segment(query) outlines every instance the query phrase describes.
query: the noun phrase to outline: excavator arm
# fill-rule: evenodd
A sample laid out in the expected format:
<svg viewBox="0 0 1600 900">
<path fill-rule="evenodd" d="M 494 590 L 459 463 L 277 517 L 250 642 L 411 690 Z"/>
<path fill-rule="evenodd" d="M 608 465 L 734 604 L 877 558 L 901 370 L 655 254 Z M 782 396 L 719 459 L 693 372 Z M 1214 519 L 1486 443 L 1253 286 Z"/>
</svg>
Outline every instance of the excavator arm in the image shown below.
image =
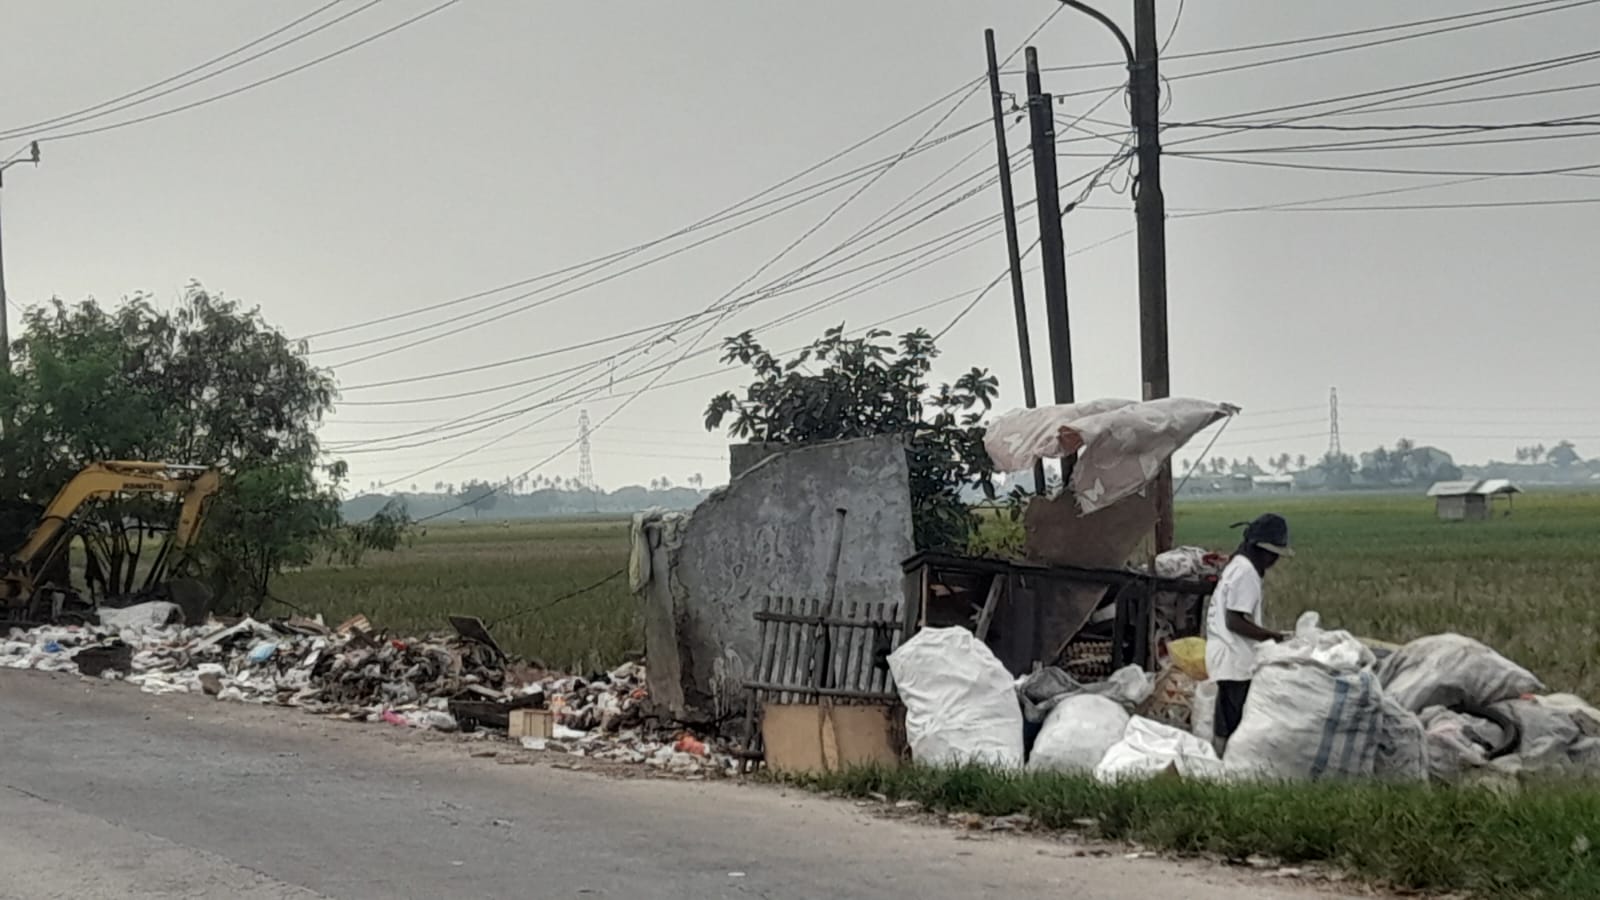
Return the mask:
<svg viewBox="0 0 1600 900">
<path fill-rule="evenodd" d="M 6 561 L 8 594 L 14 598 L 32 588 L 32 580 L 43 568 L 65 551 L 72 534 L 70 522 L 84 505 L 94 500 L 120 495 L 173 495 L 182 498 L 178 522 L 163 552 L 163 558 L 170 552 L 187 550 L 196 540 L 207 502 L 220 489 L 220 474 L 214 469 L 147 462 L 117 461 L 90 464 L 59 490 L 22 546 Z"/>
</svg>

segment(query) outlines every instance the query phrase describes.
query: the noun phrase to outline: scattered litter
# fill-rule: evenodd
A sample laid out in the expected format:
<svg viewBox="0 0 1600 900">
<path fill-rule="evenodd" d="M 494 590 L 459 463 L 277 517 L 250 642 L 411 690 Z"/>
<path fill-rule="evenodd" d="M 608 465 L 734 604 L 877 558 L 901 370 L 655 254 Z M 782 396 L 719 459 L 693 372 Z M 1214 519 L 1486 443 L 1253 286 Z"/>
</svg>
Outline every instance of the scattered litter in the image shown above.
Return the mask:
<svg viewBox="0 0 1600 900">
<path fill-rule="evenodd" d="M 14 629 L 0 640 L 0 667 L 78 673 L 88 677 L 121 679 L 152 695 L 192 693 L 218 700 L 293 707 L 317 714 L 431 732 L 506 732 L 516 709 L 535 709 L 552 724 L 543 748 L 599 761 L 652 765 L 664 773 L 694 777 L 735 772 L 737 759 L 720 746 L 676 728 L 665 731 L 644 718 L 648 699 L 645 667 L 635 662 L 584 678 L 552 673 L 507 658 L 498 647 L 460 634 L 399 638 L 379 632 L 361 615 L 330 629 L 318 617 L 266 622 L 250 619 L 212 620 L 198 627 L 176 622 L 162 604 L 143 604 L 102 613 L 102 624 Z M 498 757 L 501 763 L 528 762 L 528 757 L 513 753 Z"/>
<path fill-rule="evenodd" d="M 544 751 L 547 746 L 547 739 L 540 737 L 523 736 L 520 740 L 521 745 L 524 749 L 534 751 Z"/>
</svg>

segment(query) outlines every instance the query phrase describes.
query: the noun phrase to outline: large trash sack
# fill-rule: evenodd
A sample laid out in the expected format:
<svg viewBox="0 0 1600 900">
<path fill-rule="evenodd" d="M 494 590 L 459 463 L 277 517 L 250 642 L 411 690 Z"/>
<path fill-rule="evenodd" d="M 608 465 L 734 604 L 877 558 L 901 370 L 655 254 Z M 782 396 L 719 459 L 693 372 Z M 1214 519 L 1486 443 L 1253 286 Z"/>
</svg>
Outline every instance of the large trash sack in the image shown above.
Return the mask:
<svg viewBox="0 0 1600 900">
<path fill-rule="evenodd" d="M 1371 777 L 1421 781 L 1428 776 L 1424 729 L 1416 716 L 1385 695 L 1377 675 L 1372 670 L 1373 654 L 1346 631 L 1322 631 L 1313 612 L 1301 618 L 1294 639 L 1261 648 L 1241 723 L 1226 745 L 1223 762 L 1230 778 L 1280 780 L 1312 780 L 1328 777 Z"/>
<path fill-rule="evenodd" d="M 1110 747 L 1094 771 L 1096 779 L 1108 783 L 1154 777 L 1170 770 L 1181 776 L 1196 778 L 1220 778 L 1224 773 L 1224 768 L 1211 744 L 1179 729 L 1141 717 L 1133 717 L 1128 723 L 1121 740 Z"/>
<path fill-rule="evenodd" d="M 1027 764 L 1029 770 L 1087 773 L 1093 772 L 1111 747 L 1123 739 L 1130 717 L 1121 704 L 1103 696 L 1080 694 L 1063 698 L 1049 713 L 1035 742 Z"/>
<path fill-rule="evenodd" d="M 889 655 L 888 663 L 906 712 L 906 730 L 913 757 L 919 763 L 937 766 L 977 763 L 1017 769 L 1024 763 L 1023 717 L 1011 676 L 989 648 L 963 627 L 945 628 L 925 628 Z"/>
<path fill-rule="evenodd" d="M 1535 675 L 1480 642 L 1458 634 L 1448 633 L 1420 638 L 1405 645 L 1385 659 L 1379 670 L 1384 690 L 1407 709 L 1417 712 L 1432 706 L 1458 707 L 1463 706 L 1489 707 L 1496 703 L 1543 691 L 1543 685 Z"/>
</svg>

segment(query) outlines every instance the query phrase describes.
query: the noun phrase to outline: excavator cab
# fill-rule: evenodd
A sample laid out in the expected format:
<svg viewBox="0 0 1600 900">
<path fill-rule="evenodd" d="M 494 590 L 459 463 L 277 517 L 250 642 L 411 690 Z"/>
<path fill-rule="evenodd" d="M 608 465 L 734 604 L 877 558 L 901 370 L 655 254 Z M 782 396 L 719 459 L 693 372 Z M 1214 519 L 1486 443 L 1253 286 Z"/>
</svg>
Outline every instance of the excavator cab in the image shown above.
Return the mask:
<svg viewBox="0 0 1600 900">
<path fill-rule="evenodd" d="M 29 529 L 20 544 L 0 562 L 0 627 L 56 622 L 69 624 L 93 621 L 97 605 L 116 607 L 159 598 L 177 603 L 191 621 L 203 618 L 210 604 L 209 591 L 193 579 L 171 579 L 197 537 L 206 506 L 220 487 L 220 473 L 213 468 L 147 462 L 117 461 L 90 464 L 62 487 Z M 84 590 L 71 585 L 71 547 L 80 530 L 86 506 L 99 501 L 137 496 L 174 498 L 179 506 L 176 523 L 160 545 L 139 583 L 128 572 L 110 582 L 93 551 L 86 553 Z"/>
</svg>

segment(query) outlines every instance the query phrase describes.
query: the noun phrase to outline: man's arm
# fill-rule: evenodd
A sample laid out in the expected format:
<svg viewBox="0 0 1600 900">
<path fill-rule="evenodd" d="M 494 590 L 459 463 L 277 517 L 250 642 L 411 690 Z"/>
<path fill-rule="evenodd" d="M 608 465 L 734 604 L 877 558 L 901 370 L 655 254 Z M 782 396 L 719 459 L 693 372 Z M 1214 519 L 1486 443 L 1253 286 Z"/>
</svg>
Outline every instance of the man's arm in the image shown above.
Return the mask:
<svg viewBox="0 0 1600 900">
<path fill-rule="evenodd" d="M 1260 641 L 1278 641 L 1284 638 L 1282 634 L 1259 626 L 1243 613 L 1235 610 L 1227 610 L 1225 620 L 1228 630 L 1251 640 Z"/>
</svg>

